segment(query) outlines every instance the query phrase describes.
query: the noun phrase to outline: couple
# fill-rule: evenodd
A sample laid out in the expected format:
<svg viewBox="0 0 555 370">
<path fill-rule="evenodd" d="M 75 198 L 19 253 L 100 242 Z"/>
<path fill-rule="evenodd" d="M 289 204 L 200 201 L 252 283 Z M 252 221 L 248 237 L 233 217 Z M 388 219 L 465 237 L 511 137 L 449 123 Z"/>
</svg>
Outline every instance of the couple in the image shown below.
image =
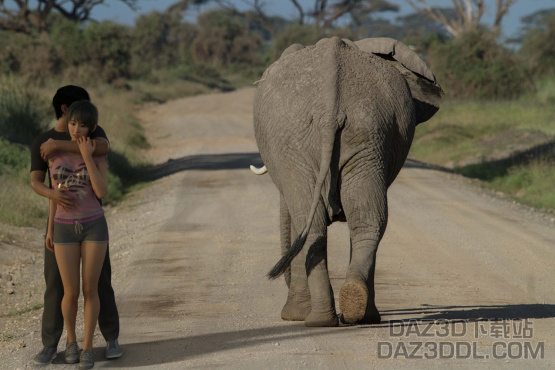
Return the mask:
<svg viewBox="0 0 555 370">
<path fill-rule="evenodd" d="M 52 100 L 57 120 L 57 125 L 34 140 L 31 150 L 31 183 L 34 191 L 50 200 L 50 206 L 47 233 L 45 243 L 45 266 L 44 271 L 46 286 L 42 324 L 42 340 L 44 347 L 34 358 L 36 365 L 47 365 L 56 357 L 58 343 L 62 334 L 64 321 L 67 329 L 67 341 L 64 360 L 68 363 L 79 363 L 79 368 L 88 369 L 94 367 L 93 336 L 97 322 L 107 343 L 106 358 L 118 358 L 123 354 L 117 340 L 119 333 L 119 318 L 111 282 L 111 269 L 108 250 L 108 230 L 100 199 L 105 196 L 107 189 L 107 167 L 106 156 L 110 147 L 103 129 L 97 126 L 98 111 L 92 103 L 86 90 L 80 87 L 69 85 L 59 89 Z M 75 331 L 80 285 L 81 259 L 82 264 L 85 328 L 83 350 L 80 355 Z M 45 185 L 44 180 L 48 169 L 50 186 Z"/>
</svg>

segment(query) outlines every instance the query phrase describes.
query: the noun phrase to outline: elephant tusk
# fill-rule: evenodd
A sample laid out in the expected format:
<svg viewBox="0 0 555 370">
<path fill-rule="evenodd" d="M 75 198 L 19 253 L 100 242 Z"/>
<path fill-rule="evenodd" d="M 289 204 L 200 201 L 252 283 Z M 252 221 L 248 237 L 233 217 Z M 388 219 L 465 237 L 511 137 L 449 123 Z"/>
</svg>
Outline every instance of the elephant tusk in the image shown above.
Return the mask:
<svg viewBox="0 0 555 370">
<path fill-rule="evenodd" d="M 262 175 L 266 173 L 268 171 L 265 165 L 263 167 L 259 168 L 256 167 L 252 165 L 250 165 L 250 168 L 253 173 L 257 175 Z"/>
</svg>

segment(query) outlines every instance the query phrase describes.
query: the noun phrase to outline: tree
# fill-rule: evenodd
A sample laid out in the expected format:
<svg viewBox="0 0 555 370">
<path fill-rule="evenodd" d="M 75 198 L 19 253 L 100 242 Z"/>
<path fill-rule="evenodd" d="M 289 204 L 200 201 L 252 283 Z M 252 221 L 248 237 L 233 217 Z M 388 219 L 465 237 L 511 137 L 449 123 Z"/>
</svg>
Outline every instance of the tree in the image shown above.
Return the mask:
<svg viewBox="0 0 555 370">
<path fill-rule="evenodd" d="M 196 34 L 196 29 L 193 25 L 182 21 L 181 17 L 178 13 L 166 11 L 164 12 L 152 12 L 138 17 L 132 30 L 133 43 L 131 49 L 133 57 L 133 69 L 136 74 L 146 74 L 153 70 L 171 67 L 186 61 L 187 55 Z"/>
<path fill-rule="evenodd" d="M 358 38 L 377 37 L 389 37 L 397 39 L 409 44 L 420 44 L 430 38 L 445 40 L 450 36 L 441 24 L 428 18 L 424 17 L 417 12 L 398 17 L 392 23 L 390 20 L 376 17 L 371 15 L 362 20 L 359 26 Z M 448 17 L 454 17 L 454 11 L 450 8 L 446 8 L 441 11 Z"/>
<path fill-rule="evenodd" d="M 333 1 L 323 0 L 314 0 L 312 7 L 303 7 L 298 0 L 290 0 L 298 14 L 297 18 L 292 21 L 302 26 L 307 26 L 315 28 L 317 33 L 323 34 L 328 30 L 337 26 L 338 21 L 345 17 L 349 17 L 352 23 L 356 23 L 361 19 L 371 13 L 390 11 L 398 11 L 399 7 L 384 0 L 337 0 Z M 216 3 L 224 10 L 231 14 L 245 18 L 250 23 L 256 25 L 256 27 L 267 30 L 275 39 L 284 28 L 282 23 L 280 28 L 278 27 L 280 21 L 267 15 L 264 8 L 264 2 L 260 0 L 253 0 L 248 11 L 241 11 L 233 4 L 228 0 L 212 0 Z"/>
<path fill-rule="evenodd" d="M 548 75 L 553 75 L 555 72 L 555 44 L 553 41 L 555 38 L 555 9 L 550 9 L 537 12 L 529 16 L 523 18 L 522 21 L 525 25 L 525 29 L 524 33 L 522 46 L 520 50 L 520 54 L 525 56 L 536 76 L 541 77 Z"/>
<path fill-rule="evenodd" d="M 90 13 L 92 9 L 101 4 L 105 4 L 105 0 L 37 0 L 34 7 L 30 4 L 28 0 L 10 0 L 11 6 L 7 5 L 5 0 L 0 0 L 0 29 L 25 33 L 29 33 L 34 30 L 41 32 L 46 30 L 48 16 L 54 11 L 60 14 L 65 18 L 78 22 L 82 22 L 90 20 Z M 119 0 L 134 10 L 138 0 Z"/>
<path fill-rule="evenodd" d="M 219 67 L 226 67 L 234 63 L 242 64 L 257 65 L 261 63 L 259 51 L 261 44 L 261 39 L 256 35 L 249 32 L 249 29 L 244 19 L 230 14 L 226 12 L 217 10 L 215 11 L 210 11 L 200 14 L 197 20 L 199 32 L 192 45 L 193 58 L 196 63 L 207 63 Z"/>
<path fill-rule="evenodd" d="M 419 13 L 429 18 L 442 24 L 453 37 L 457 37 L 462 33 L 466 31 L 473 31 L 478 29 L 482 17 L 486 11 L 485 0 L 452 0 L 453 6 L 456 14 L 456 18 L 449 18 L 442 12 L 440 8 L 432 8 L 426 0 L 405 0 L 409 5 Z M 496 13 L 492 29 L 494 34 L 499 34 L 501 30 L 501 23 L 504 16 L 508 11 L 510 6 L 514 4 L 517 0 L 496 0 Z"/>
<path fill-rule="evenodd" d="M 388 11 L 398 11 L 399 7 L 384 0 L 341 0 L 337 1 L 315 0 L 312 9 L 304 9 L 297 0 L 290 0 L 293 4 L 299 13 L 297 21 L 300 24 L 305 24 L 307 18 L 312 25 L 317 28 L 328 29 L 332 27 L 339 19 L 345 16 L 349 16 L 354 23 L 358 23 L 358 20 L 372 13 Z"/>
<path fill-rule="evenodd" d="M 85 29 L 83 35 L 86 53 L 89 60 L 87 64 L 93 67 L 98 77 L 104 81 L 111 82 L 119 78 L 129 77 L 131 58 L 130 52 L 131 44 L 130 32 L 128 28 L 122 25 L 114 23 L 110 21 L 105 21 L 100 23 L 91 23 Z"/>
<path fill-rule="evenodd" d="M 534 90 L 534 85 L 523 61 L 513 52 L 505 48 L 497 43 L 493 34 L 489 32 L 471 31 L 462 32 L 457 38 L 451 38 L 447 42 L 434 44 L 429 48 L 427 61 L 447 95 L 451 97 L 467 99 L 509 99 L 516 98 L 523 94 Z"/>
</svg>

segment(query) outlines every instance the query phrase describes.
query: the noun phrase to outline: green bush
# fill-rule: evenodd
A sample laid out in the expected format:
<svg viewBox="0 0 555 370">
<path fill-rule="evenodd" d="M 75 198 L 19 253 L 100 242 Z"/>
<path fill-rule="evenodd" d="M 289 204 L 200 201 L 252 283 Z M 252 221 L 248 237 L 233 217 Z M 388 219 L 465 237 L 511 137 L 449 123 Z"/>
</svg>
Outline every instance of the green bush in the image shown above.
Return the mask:
<svg viewBox="0 0 555 370">
<path fill-rule="evenodd" d="M 41 81 L 46 77 L 60 73 L 63 67 L 63 59 L 59 50 L 51 43 L 48 34 L 30 35 L 4 31 L 0 31 L 0 64 L 2 73 L 14 73 L 25 77 L 33 81 Z"/>
<path fill-rule="evenodd" d="M 521 49 L 520 54 L 527 59 L 535 76 L 540 77 L 553 75 L 555 71 L 555 8 L 544 14 L 539 14 L 532 28 L 528 29 L 524 37 Z"/>
<path fill-rule="evenodd" d="M 48 200 L 34 193 L 30 185 L 30 177 L 29 173 L 30 163 L 30 152 L 29 148 L 19 144 L 12 143 L 0 137 L 0 222 L 11 224 L 17 226 L 27 226 L 44 227 L 48 208 Z"/>
<path fill-rule="evenodd" d="M 313 45 L 320 39 L 323 37 L 323 33 L 311 26 L 301 25 L 296 24 L 286 28 L 276 39 L 273 44 L 272 55 L 272 61 L 278 60 L 285 49 L 295 43 L 303 45 Z"/>
<path fill-rule="evenodd" d="M 482 185 L 505 193 L 525 204 L 538 208 L 551 209 L 555 209 L 555 189 L 552 187 L 555 180 L 555 167 L 553 161 L 548 158 L 540 158 L 527 163 L 511 163 L 507 161 L 499 163 L 484 163 L 457 169 L 457 171 L 469 177 L 477 178 L 485 181 Z"/>
<path fill-rule="evenodd" d="M 7 77 L 0 77 L 0 136 L 9 141 L 26 145 L 30 145 L 35 137 L 45 130 L 49 121 L 49 111 L 48 104 L 33 91 L 22 86 L 22 80 L 17 80 Z"/>
<path fill-rule="evenodd" d="M 13 144 L 8 141 L 4 139 L 0 138 L 0 175 L 10 172 L 20 170 L 30 166 L 30 156 L 29 149 L 24 147 L 19 144 Z"/>
<path fill-rule="evenodd" d="M 50 35 L 50 42 L 56 46 L 63 56 L 62 60 L 65 67 L 72 66 L 77 66 L 88 62 L 91 56 L 89 53 L 84 34 L 79 24 L 79 23 L 65 19 L 62 19 L 53 25 Z"/>
<path fill-rule="evenodd" d="M 108 171 L 107 176 L 107 181 L 108 187 L 106 196 L 103 200 L 103 205 L 113 204 L 123 198 L 125 190 L 123 185 L 121 179 L 117 176 L 111 171 Z"/>
<path fill-rule="evenodd" d="M 192 45 L 192 53 L 194 62 L 198 64 L 208 63 L 218 67 L 226 67 L 233 63 L 239 63 L 249 65 L 260 65 L 261 61 L 259 52 L 262 44 L 261 38 L 256 34 L 249 32 L 248 24 L 239 18 L 231 16 L 221 11 L 211 11 L 201 14 L 198 18 L 198 22 L 199 32 Z"/>
<path fill-rule="evenodd" d="M 34 193 L 29 183 L 29 172 L 21 169 L 15 177 L 12 175 L 0 175 L 0 210 L 0 222 L 10 224 L 16 226 L 30 226 L 43 228 L 46 224 L 46 220 L 48 216 L 48 200 Z"/>
<path fill-rule="evenodd" d="M 181 19 L 173 14 L 154 12 L 138 17 L 135 26 L 131 31 L 131 36 L 133 41 L 131 46 L 133 75 L 140 76 L 148 75 L 151 71 L 176 66 L 182 63 L 189 63 L 192 59 L 190 49 L 197 32 L 195 26 L 181 21 Z"/>
<path fill-rule="evenodd" d="M 130 73 L 131 59 L 130 51 L 131 45 L 131 38 L 127 27 L 111 22 L 108 21 L 99 23 L 92 23 L 87 26 L 84 31 L 84 39 L 87 52 L 88 63 L 93 66 L 95 70 L 99 72 L 99 76 L 103 81 L 110 82 L 122 77 L 129 77 Z"/>
<path fill-rule="evenodd" d="M 469 31 L 450 41 L 440 44 L 436 43 L 431 46 L 429 51 L 428 60 L 430 66 L 448 96 L 456 98 L 487 99 L 513 99 L 534 90 L 534 84 L 522 60 L 514 53 L 504 48 L 496 42 L 493 35 L 482 31 Z"/>
</svg>

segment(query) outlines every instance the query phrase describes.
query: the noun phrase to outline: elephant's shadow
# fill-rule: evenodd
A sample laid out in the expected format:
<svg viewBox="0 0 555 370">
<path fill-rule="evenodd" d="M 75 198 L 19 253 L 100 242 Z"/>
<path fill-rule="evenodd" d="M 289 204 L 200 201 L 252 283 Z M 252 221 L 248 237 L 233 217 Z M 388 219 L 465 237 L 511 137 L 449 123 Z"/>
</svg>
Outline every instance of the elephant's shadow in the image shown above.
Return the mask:
<svg viewBox="0 0 555 370">
<path fill-rule="evenodd" d="M 303 338 L 330 335 L 351 335 L 352 331 L 347 328 L 307 328 L 301 323 L 291 322 L 248 329 L 215 332 L 206 334 L 188 335 L 183 335 L 176 338 L 133 343 L 122 343 L 122 348 L 125 355 L 120 360 L 108 362 L 104 360 L 104 348 L 97 347 L 93 350 L 101 367 L 105 365 L 111 368 L 127 368 L 149 366 L 157 366 L 215 354 L 219 352 L 235 349 L 247 349 L 251 347 Z M 433 306 L 427 305 L 417 308 L 382 310 L 382 322 L 377 325 L 368 325 L 360 327 L 367 330 L 379 328 L 407 325 L 421 324 L 426 325 L 428 321 L 437 322 L 472 322 L 508 319 L 542 319 L 555 317 L 555 305 L 547 304 L 517 304 L 515 305 L 470 306 Z M 64 363 L 62 351 L 52 363 L 60 364 Z"/>
<path fill-rule="evenodd" d="M 514 304 L 516 305 L 468 306 L 441 306 L 423 305 L 419 308 L 384 310 L 380 311 L 382 318 L 381 326 L 399 325 L 399 322 L 428 321 L 432 320 L 454 322 L 463 321 L 468 322 L 500 320 L 521 319 L 538 319 L 555 318 L 555 305 L 549 304 Z"/>
</svg>

